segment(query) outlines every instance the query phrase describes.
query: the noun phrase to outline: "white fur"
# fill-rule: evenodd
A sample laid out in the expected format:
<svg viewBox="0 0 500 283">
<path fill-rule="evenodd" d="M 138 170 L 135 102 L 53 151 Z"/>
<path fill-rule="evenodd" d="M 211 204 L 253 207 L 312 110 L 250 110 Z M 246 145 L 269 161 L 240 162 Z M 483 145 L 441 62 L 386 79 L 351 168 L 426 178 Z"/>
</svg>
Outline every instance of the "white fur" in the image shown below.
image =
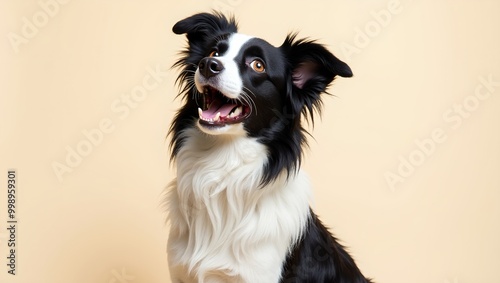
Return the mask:
<svg viewBox="0 0 500 283">
<path fill-rule="evenodd" d="M 173 283 L 229 282 L 234 283 L 279 283 L 283 265 L 290 248 L 301 236 L 309 215 L 310 186 L 306 177 L 301 172 L 287 180 L 284 175 L 265 187 L 259 187 L 267 154 L 266 147 L 253 138 L 227 135 L 217 136 L 206 135 L 195 128 L 185 129 L 181 136 L 188 137 L 177 155 L 177 177 L 169 186 L 168 203 L 171 228 L 168 245 L 169 264 Z"/>
<path fill-rule="evenodd" d="M 212 127 L 209 125 L 202 124 L 199 120 L 197 123 L 198 128 L 205 133 L 211 135 L 224 135 L 245 136 L 247 134 L 244 128 L 242 123 L 231 124 L 227 124 L 223 126 Z"/>
<path fill-rule="evenodd" d="M 198 69 L 196 70 L 194 78 L 197 89 L 200 93 L 203 93 L 203 87 L 207 84 L 217 89 L 226 96 L 230 98 L 238 98 L 242 92 L 243 88 L 243 82 L 239 74 L 239 68 L 234 59 L 238 54 L 245 43 L 253 37 L 244 34 L 234 33 L 228 39 L 229 48 L 222 56 L 216 57 L 224 66 L 224 70 L 215 77 L 208 80 L 201 75 Z"/>
</svg>

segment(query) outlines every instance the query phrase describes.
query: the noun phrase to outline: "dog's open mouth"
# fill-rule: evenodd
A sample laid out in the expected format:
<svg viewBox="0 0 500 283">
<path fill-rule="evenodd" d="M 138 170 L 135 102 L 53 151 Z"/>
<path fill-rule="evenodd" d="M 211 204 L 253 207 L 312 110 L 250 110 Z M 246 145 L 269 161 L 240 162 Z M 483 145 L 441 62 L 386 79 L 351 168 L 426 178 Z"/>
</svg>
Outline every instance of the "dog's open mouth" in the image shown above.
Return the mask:
<svg viewBox="0 0 500 283">
<path fill-rule="evenodd" d="M 250 107 L 238 100 L 228 98 L 216 89 L 209 86 L 204 87 L 202 108 L 198 108 L 199 113 L 200 123 L 215 126 L 222 126 L 228 124 L 240 123 L 250 115 Z"/>
</svg>

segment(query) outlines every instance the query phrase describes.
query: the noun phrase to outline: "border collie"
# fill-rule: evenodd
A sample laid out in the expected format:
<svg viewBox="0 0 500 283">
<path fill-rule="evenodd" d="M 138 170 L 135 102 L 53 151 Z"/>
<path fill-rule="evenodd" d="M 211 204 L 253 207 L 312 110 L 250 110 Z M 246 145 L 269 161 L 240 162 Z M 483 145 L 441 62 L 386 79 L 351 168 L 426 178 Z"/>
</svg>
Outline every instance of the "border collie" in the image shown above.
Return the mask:
<svg viewBox="0 0 500 283">
<path fill-rule="evenodd" d="M 275 47 L 262 39 L 238 33 L 236 20 L 215 12 L 197 14 L 176 23 L 173 28 L 175 34 L 187 34 L 188 45 L 174 66 L 182 69 L 176 81 L 180 86 L 184 104 L 177 113 L 170 128 L 172 159 L 176 165 L 177 177 L 169 184 L 167 200 L 171 229 L 168 242 L 168 260 L 173 283 L 229 282 L 234 283 L 323 282 L 346 283 L 367 283 L 371 281 L 363 276 L 351 257 L 323 225 L 310 208 L 311 187 L 305 174 L 300 170 L 303 148 L 307 146 L 305 130 L 302 126 L 301 118 L 314 122 L 313 113 L 320 110 L 322 94 L 336 76 L 352 77 L 351 69 L 323 46 L 311 40 L 296 38 L 296 34 L 289 34 L 280 47 Z"/>
</svg>

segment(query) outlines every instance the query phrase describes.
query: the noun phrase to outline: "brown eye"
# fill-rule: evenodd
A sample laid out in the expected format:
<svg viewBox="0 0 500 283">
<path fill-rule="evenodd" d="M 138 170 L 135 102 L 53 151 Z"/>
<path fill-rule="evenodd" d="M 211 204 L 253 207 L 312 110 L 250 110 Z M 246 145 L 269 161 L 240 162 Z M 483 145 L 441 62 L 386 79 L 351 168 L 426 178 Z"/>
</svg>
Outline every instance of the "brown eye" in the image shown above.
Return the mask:
<svg viewBox="0 0 500 283">
<path fill-rule="evenodd" d="M 218 57 L 219 55 L 218 51 L 215 50 L 213 51 L 209 54 L 209 57 Z"/>
<path fill-rule="evenodd" d="M 261 60 L 257 59 L 255 60 L 254 60 L 250 63 L 250 67 L 255 71 L 259 73 L 261 73 L 265 72 L 265 66 L 263 62 Z"/>
</svg>

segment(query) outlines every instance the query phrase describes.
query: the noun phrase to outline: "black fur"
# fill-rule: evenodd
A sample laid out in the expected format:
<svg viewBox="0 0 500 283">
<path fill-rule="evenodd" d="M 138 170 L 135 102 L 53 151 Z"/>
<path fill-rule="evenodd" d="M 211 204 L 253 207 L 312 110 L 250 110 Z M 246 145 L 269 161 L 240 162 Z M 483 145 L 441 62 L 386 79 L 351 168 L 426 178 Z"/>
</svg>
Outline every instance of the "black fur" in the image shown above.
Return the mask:
<svg viewBox="0 0 500 283">
<path fill-rule="evenodd" d="M 305 232 L 300 242 L 294 247 L 287 260 L 283 270 L 281 283 L 365 283 L 371 283 L 370 279 L 366 279 L 359 270 L 351 256 L 346 251 L 329 232 L 313 212 L 311 210 L 311 216 Z"/>
<path fill-rule="evenodd" d="M 217 13 L 212 14 L 206 13 L 199 13 L 176 23 L 172 29 L 175 34 L 187 34 L 188 46 L 185 50 L 181 52 L 181 58 L 175 63 L 173 67 L 180 67 L 182 70 L 176 81 L 182 88 L 181 93 L 184 97 L 186 104 L 178 112 L 170 128 L 169 132 L 172 136 L 170 144 L 172 151 L 172 159 L 175 157 L 184 141 L 180 134 L 182 130 L 193 126 L 196 118 L 198 114 L 196 101 L 194 98 L 194 74 L 201 59 L 207 56 L 207 46 L 212 46 L 217 39 L 237 31 L 237 25 L 234 18 L 228 19 L 221 14 Z"/>
<path fill-rule="evenodd" d="M 240 56 L 255 56 L 263 59 L 269 67 L 265 75 L 246 72 L 243 63 L 239 70 L 245 86 L 254 94 L 255 110 L 244 122 L 244 127 L 249 136 L 256 138 L 268 148 L 268 160 L 264 167 L 262 185 L 272 182 L 285 171 L 289 177 L 299 169 L 302 158 L 303 148 L 307 146 L 306 132 L 301 123 L 302 116 L 314 123 L 314 112 L 321 112 L 322 101 L 321 96 L 336 76 L 351 77 L 352 73 L 349 66 L 334 56 L 323 46 L 313 41 L 305 39 L 296 40 L 296 34 L 289 34 L 280 47 L 275 47 L 263 40 L 255 38 L 247 42 L 242 48 L 246 52 Z M 198 117 L 198 103 L 193 78 L 199 62 L 215 49 L 223 53 L 225 41 L 231 33 L 237 32 L 237 25 L 233 17 L 229 19 L 218 13 L 200 13 L 179 22 L 172 28 L 176 34 L 187 34 L 188 46 L 181 54 L 182 56 L 173 66 L 183 68 L 176 82 L 180 84 L 185 104 L 176 115 L 169 132 L 171 136 L 172 160 L 177 155 L 185 140 L 181 133 L 183 129 L 194 127 Z M 367 283 L 372 282 L 363 276 L 351 257 L 322 224 L 312 212 L 304 234 L 284 263 L 282 283 L 303 282 L 318 283 L 322 282 L 343 283 Z M 310 76 L 300 76 L 300 71 L 307 69 Z M 246 59 L 237 57 L 237 63 Z"/>
</svg>

